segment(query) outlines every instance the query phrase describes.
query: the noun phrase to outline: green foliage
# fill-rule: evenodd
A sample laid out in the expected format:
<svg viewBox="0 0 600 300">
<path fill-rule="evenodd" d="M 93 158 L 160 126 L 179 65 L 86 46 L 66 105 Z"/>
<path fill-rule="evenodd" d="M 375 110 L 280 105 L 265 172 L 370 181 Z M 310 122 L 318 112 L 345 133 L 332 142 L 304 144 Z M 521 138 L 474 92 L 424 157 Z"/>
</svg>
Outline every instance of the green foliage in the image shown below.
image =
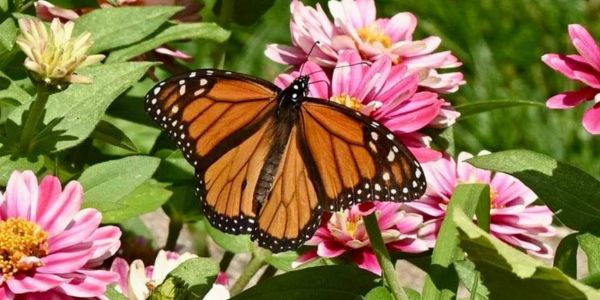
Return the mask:
<svg viewBox="0 0 600 300">
<path fill-rule="evenodd" d="M 263 300 L 280 299 L 283 294 L 287 300 L 304 299 L 360 299 L 360 296 L 365 295 L 379 284 L 376 276 L 371 273 L 358 268 L 354 266 L 342 265 L 336 265 L 334 266 L 323 266 L 306 268 L 276 276 L 265 281 L 260 284 L 249 289 L 232 298 L 232 300 L 240 300 L 259 299 Z"/>
<path fill-rule="evenodd" d="M 577 251 L 579 244 L 577 238 L 577 233 L 573 233 L 563 238 L 557 247 L 554 259 L 554 266 L 570 277 L 576 278 L 577 274 Z"/>
<path fill-rule="evenodd" d="M 475 157 L 467 161 L 476 167 L 510 174 L 519 179 L 536 193 L 538 197 L 552 209 L 563 223 L 573 229 L 583 230 L 600 221 L 600 182 L 590 175 L 572 166 L 555 160 L 545 155 L 525 150 L 509 150 L 488 155 Z"/>
<path fill-rule="evenodd" d="M 251 25 L 261 18 L 266 11 L 274 4 L 275 0 L 257 0 L 253 1 L 237 0 L 217 0 L 214 7 L 214 13 L 235 23 L 241 25 Z"/>
<path fill-rule="evenodd" d="M 135 152 L 138 150 L 132 140 L 128 137 L 126 133 L 114 125 L 104 120 L 100 120 L 93 132 L 90 135 L 91 138 L 100 140 L 110 144 L 118 147 Z"/>
<path fill-rule="evenodd" d="M 595 228 L 594 233 L 590 232 L 582 233 L 577 236 L 577 240 L 582 249 L 586 254 L 588 261 L 588 270 L 589 274 L 600 274 L 600 237 L 596 234 L 600 231 Z"/>
<path fill-rule="evenodd" d="M 151 34 L 156 30 L 171 17 L 181 9 L 180 7 L 123 7 L 121 8 L 101 9 L 95 10 L 77 19 L 75 29 L 75 33 L 89 32 L 93 34 L 94 44 L 91 52 L 96 53 L 115 48 L 129 45 L 139 41 Z M 109 24 L 114 24 L 114 26 L 106 26 Z"/>
<path fill-rule="evenodd" d="M 218 264 L 212 260 L 207 258 L 195 258 L 187 260 L 170 273 L 162 284 L 158 286 L 148 299 L 152 300 L 183 299 L 201 299 L 210 289 L 219 271 Z"/>
<path fill-rule="evenodd" d="M 225 233 L 211 226 L 205 218 L 204 220 L 207 232 L 216 244 L 227 251 L 234 253 L 250 253 L 252 250 L 252 243 L 248 235 L 234 235 Z"/>
<path fill-rule="evenodd" d="M 468 254 L 469 260 L 475 263 L 476 269 L 481 273 L 483 281 L 490 291 L 489 300 L 502 299 L 528 300 L 545 299 L 600 299 L 600 292 L 569 277 L 556 268 L 549 267 L 525 254 L 499 241 L 482 230 L 472 223 L 471 219 L 460 210 L 455 210 L 453 219 L 458 229 L 461 248 Z"/>
<path fill-rule="evenodd" d="M 541 108 L 545 108 L 544 103 L 530 101 L 518 100 L 497 100 L 493 101 L 481 101 L 469 103 L 461 104 L 454 107 L 460 114 L 461 119 L 473 116 L 477 114 L 493 111 L 498 109 L 502 109 L 523 106 L 536 106 Z"/>
</svg>

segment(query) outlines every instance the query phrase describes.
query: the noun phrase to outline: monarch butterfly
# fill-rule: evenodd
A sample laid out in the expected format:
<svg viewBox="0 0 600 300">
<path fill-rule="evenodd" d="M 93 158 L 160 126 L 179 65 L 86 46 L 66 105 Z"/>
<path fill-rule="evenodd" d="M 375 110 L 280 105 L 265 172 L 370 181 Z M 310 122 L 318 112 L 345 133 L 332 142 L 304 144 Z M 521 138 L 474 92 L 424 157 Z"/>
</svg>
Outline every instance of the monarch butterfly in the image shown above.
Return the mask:
<svg viewBox="0 0 600 300">
<path fill-rule="evenodd" d="M 338 104 L 307 96 L 309 85 L 309 75 L 300 76 L 282 90 L 270 82 L 242 74 L 212 69 L 202 69 L 174 77 L 159 83 L 150 90 L 145 99 L 145 109 L 158 125 L 165 129 L 194 167 L 198 185 L 196 191 L 206 217 L 213 226 L 225 232 L 235 234 L 248 234 L 261 246 L 276 252 L 295 249 L 311 238 L 320 222 L 322 212 L 341 210 L 360 202 L 373 200 L 402 202 L 416 199 L 424 193 L 426 184 L 422 169 L 411 153 L 385 127 L 356 111 Z"/>
</svg>

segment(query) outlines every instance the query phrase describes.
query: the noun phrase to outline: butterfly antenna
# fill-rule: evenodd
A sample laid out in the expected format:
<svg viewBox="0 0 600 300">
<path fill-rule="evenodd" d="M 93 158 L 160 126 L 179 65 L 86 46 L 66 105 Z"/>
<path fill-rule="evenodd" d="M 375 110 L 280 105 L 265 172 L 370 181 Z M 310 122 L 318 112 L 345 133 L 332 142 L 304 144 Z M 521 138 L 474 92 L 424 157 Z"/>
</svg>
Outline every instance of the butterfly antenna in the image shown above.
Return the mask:
<svg viewBox="0 0 600 300">
<path fill-rule="evenodd" d="M 369 66 L 372 65 L 368 62 L 364 61 L 358 63 L 343 65 L 334 67 L 334 69 L 344 68 L 347 67 L 351 67 L 359 65 L 365 65 Z M 325 72 L 325 71 L 321 69 L 307 74 L 306 75 L 310 76 L 310 75 L 321 72 Z"/>
<path fill-rule="evenodd" d="M 317 45 L 320 45 L 320 41 L 315 41 L 315 42 L 312 46 L 307 54 L 306 60 L 309 61 L 310 56 L 314 49 Z M 303 69 L 306 62 L 300 66 L 300 71 L 299 75 L 302 76 Z"/>
<path fill-rule="evenodd" d="M 325 80 L 317 80 L 319 81 L 309 82 L 308 85 L 320 83 L 324 83 L 328 86 L 328 90 L 332 89 L 331 88 L 330 82 L 329 82 Z"/>
</svg>

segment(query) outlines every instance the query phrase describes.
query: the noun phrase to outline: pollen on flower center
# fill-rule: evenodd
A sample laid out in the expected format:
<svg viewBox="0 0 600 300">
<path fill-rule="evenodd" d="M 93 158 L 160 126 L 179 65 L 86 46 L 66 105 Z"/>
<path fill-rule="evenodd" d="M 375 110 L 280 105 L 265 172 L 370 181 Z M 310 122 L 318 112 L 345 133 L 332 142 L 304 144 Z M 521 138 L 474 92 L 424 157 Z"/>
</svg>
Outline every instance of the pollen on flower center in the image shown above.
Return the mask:
<svg viewBox="0 0 600 300">
<path fill-rule="evenodd" d="M 27 271 L 43 265 L 39 258 L 46 256 L 48 253 L 48 233 L 43 230 L 40 226 L 30 221 L 19 218 L 10 218 L 0 222 L 0 266 L 4 280 L 10 279 L 14 275 L 20 271 Z"/>
<path fill-rule="evenodd" d="M 355 97 L 350 96 L 350 95 L 343 94 L 338 96 L 334 96 L 330 98 L 330 101 L 340 104 L 352 109 L 360 111 L 365 107 L 365 105 L 361 103 L 361 100 Z"/>
<path fill-rule="evenodd" d="M 499 195 L 498 192 L 493 189 L 490 189 L 490 204 L 491 208 L 502 208 L 505 206 L 503 205 L 499 205 L 496 201 Z"/>
<path fill-rule="evenodd" d="M 385 48 L 390 48 L 392 45 L 392 41 L 391 37 L 386 34 L 377 24 L 371 24 L 371 25 L 358 29 L 358 34 L 361 39 L 366 42 L 372 44 L 379 43 Z"/>
</svg>

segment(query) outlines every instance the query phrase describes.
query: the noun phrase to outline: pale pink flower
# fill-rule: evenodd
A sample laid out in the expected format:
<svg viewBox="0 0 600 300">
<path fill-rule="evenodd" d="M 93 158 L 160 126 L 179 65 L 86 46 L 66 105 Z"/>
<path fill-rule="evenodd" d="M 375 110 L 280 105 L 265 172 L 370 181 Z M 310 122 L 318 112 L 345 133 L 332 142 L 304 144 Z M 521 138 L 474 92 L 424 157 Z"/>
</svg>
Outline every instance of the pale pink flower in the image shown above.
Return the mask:
<svg viewBox="0 0 600 300">
<path fill-rule="evenodd" d="M 303 254 L 293 265 L 295 267 L 321 257 L 328 258 L 340 257 L 344 255 L 350 258 L 361 268 L 380 275 L 381 269 L 371 246 L 364 222 L 363 217 L 374 212 L 377 217 L 378 223 L 384 242 L 389 250 L 408 253 L 420 253 L 428 250 L 427 244 L 420 239 L 419 229 L 423 221 L 422 216 L 401 210 L 401 204 L 389 202 L 366 202 L 352 207 L 348 210 L 332 213 L 330 218 L 318 228 L 315 234 L 305 245 L 317 247 Z"/>
<path fill-rule="evenodd" d="M 118 283 L 115 287 L 116 290 L 131 300 L 143 300 L 148 298 L 154 289 L 164 282 L 170 272 L 171 272 L 184 262 L 197 256 L 187 252 L 181 255 L 175 252 L 160 250 L 155 259 L 154 265 L 148 266 L 144 266 L 144 264 L 140 259 L 133 261 L 130 266 L 125 259 L 118 257 L 112 262 L 111 271 L 118 273 Z M 229 295 L 227 288 L 228 282 L 228 278 L 226 274 L 220 273 L 213 287 L 203 299 L 217 300 L 228 299 Z"/>
<path fill-rule="evenodd" d="M 595 104 L 583 116 L 583 125 L 586 130 L 593 134 L 600 134 L 600 48 L 594 39 L 590 34 L 583 26 L 576 24 L 570 24 L 568 29 L 572 42 L 579 54 L 563 55 L 565 54 L 546 54 L 542 56 L 542 61 L 555 70 L 561 73 L 570 79 L 583 83 L 586 86 L 577 90 L 565 92 L 551 97 L 546 103 L 547 107 L 554 109 L 568 109 L 573 108 L 586 101 L 594 100 Z"/>
<path fill-rule="evenodd" d="M 426 222 L 423 231 L 423 235 L 433 237 L 429 241 L 430 247 L 434 246 L 437 233 L 446 214 L 447 207 L 457 185 L 463 183 L 486 183 L 490 185 L 491 209 L 490 213 L 491 221 L 490 233 L 503 241 L 536 256 L 548 258 L 552 257 L 553 251 L 548 245 L 536 238 L 540 236 L 552 236 L 556 233 L 552 225 L 553 215 L 549 208 L 544 205 L 531 205 L 538 198 L 533 192 L 517 179 L 504 173 L 493 173 L 489 171 L 475 168 L 466 162 L 472 155 L 464 152 L 459 154 L 457 163 L 453 158 L 445 157 L 437 161 L 422 164 L 428 185 L 426 193 L 422 198 L 414 202 L 405 203 L 404 208 L 408 211 L 423 215 Z"/>
<path fill-rule="evenodd" d="M 8 182 L 6 192 L 0 196 L 0 248 L 5 255 L 0 260 L 3 272 L 0 278 L 0 299 L 65 299 L 98 297 L 104 295 L 107 285 L 117 281 L 119 275 L 110 271 L 95 269 L 107 258 L 113 255 L 119 248 L 121 232 L 116 226 L 100 226 L 102 216 L 96 209 L 81 209 L 83 197 L 83 189 L 77 181 L 68 182 L 63 191 L 58 177 L 46 176 L 39 185 L 35 175 L 30 171 L 20 172 L 14 171 Z"/>
<path fill-rule="evenodd" d="M 373 0 L 344 0 L 340 1 L 330 0 L 329 8 L 334 20 L 333 24 L 318 3 L 315 8 L 305 6 L 299 1 L 292 1 L 290 27 L 292 38 L 292 46 L 272 44 L 267 47 L 265 54 L 274 61 L 285 64 L 299 65 L 308 60 L 313 61 L 325 68 L 331 68 L 336 65 L 341 50 L 350 49 L 356 49 L 361 55 L 362 59 L 369 61 L 374 61 L 382 56 L 388 56 L 394 64 L 405 65 L 409 71 L 416 71 L 419 75 L 419 82 L 422 87 L 444 93 L 455 92 L 459 86 L 465 83 L 462 72 L 455 72 L 439 74 L 437 69 L 454 68 L 462 64 L 448 51 L 434 53 L 442 41 L 439 37 L 429 37 L 422 40 L 413 40 L 412 36 L 417 24 L 417 19 L 413 14 L 405 12 L 399 13 L 391 18 L 376 18 L 376 8 Z"/>
<path fill-rule="evenodd" d="M 49 22 L 55 18 L 59 18 L 63 22 L 74 20 L 79 18 L 79 14 L 74 10 L 58 7 L 47 1 L 41 0 L 34 3 L 36 14 L 41 20 Z"/>
<path fill-rule="evenodd" d="M 427 147 L 431 139 L 422 132 L 425 127 L 432 126 L 437 127 L 450 125 L 455 121 L 459 114 L 451 110 L 450 104 L 441 99 L 436 93 L 428 91 L 418 91 L 419 74 L 408 71 L 405 65 L 393 65 L 389 57 L 383 56 L 377 59 L 372 65 L 362 64 L 359 54 L 353 50 L 345 50 L 340 53 L 339 60 L 330 80 L 324 71 L 315 63 L 310 61 L 303 65 L 302 69 L 304 74 L 310 74 L 309 96 L 329 100 L 360 111 L 381 123 L 394 133 L 411 151 L 421 162 L 441 158 L 441 153 Z M 290 74 L 280 74 L 275 81 L 276 85 L 283 88 L 288 86 L 294 79 L 300 75 L 299 71 L 295 71 Z"/>
</svg>

